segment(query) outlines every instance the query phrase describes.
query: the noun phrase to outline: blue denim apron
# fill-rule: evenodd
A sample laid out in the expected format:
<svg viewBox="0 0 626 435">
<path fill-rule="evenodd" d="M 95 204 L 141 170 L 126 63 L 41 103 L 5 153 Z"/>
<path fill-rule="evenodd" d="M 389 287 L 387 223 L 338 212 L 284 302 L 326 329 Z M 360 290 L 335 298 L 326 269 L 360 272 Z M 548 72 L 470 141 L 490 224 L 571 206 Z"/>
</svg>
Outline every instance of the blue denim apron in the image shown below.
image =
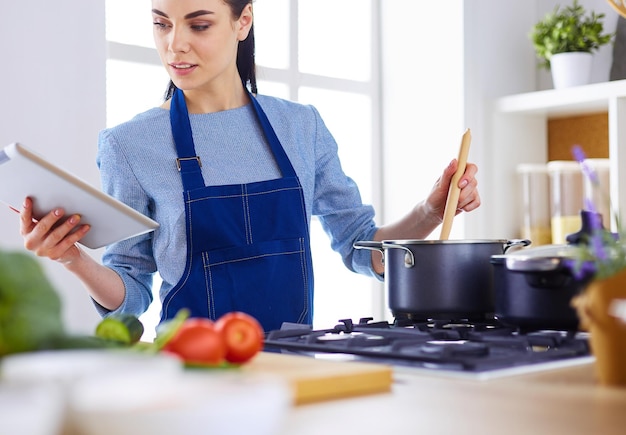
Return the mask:
<svg viewBox="0 0 626 435">
<path fill-rule="evenodd" d="M 195 151 L 186 103 L 183 92 L 177 89 L 173 95 L 170 110 L 171 125 L 178 156 L 177 163 L 183 181 L 186 222 L 187 256 L 185 270 L 180 280 L 163 301 L 161 320 L 171 319 L 182 307 L 190 310 L 191 316 L 215 319 L 230 311 L 243 311 L 255 317 L 266 331 L 279 329 L 283 322 L 312 323 L 313 280 L 308 222 L 306 216 L 303 191 L 294 169 L 263 110 L 252 94 L 248 95 L 283 178 L 246 184 L 214 186 L 205 186 L 201 171 L 201 162 Z"/>
</svg>

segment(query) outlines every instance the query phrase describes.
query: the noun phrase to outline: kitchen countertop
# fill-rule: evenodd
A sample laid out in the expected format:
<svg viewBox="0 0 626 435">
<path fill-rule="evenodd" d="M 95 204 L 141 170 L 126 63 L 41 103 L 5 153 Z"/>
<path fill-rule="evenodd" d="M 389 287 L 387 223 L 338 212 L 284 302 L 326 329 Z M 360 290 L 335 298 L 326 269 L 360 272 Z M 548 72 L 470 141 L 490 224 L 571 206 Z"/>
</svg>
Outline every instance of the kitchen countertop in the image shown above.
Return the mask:
<svg viewBox="0 0 626 435">
<path fill-rule="evenodd" d="M 154 431 L 136 430 L 161 413 L 161 396 L 148 387 L 145 394 L 130 394 L 130 403 L 145 401 L 142 406 L 156 414 L 129 412 L 110 398 L 120 398 L 121 384 L 136 392 L 142 390 L 136 385 L 153 385 L 155 377 L 160 380 L 159 391 L 166 389 L 168 401 L 177 394 L 183 397 L 190 392 L 204 397 L 208 388 L 218 393 L 207 397 L 206 405 L 210 411 L 220 404 L 226 413 L 221 423 L 230 427 L 233 412 L 250 416 L 246 433 L 251 433 L 275 407 L 263 405 L 277 404 L 283 424 L 280 431 L 270 433 L 276 435 L 419 434 L 489 435 L 493 434 L 600 435 L 626 434 L 626 388 L 611 388 L 598 385 L 595 380 L 593 362 L 583 362 L 578 365 L 484 380 L 466 375 L 451 377 L 440 372 L 405 368 L 389 370 L 388 366 L 369 364 L 356 368 L 357 362 L 344 361 L 339 368 L 305 356 L 261 354 L 246 368 L 251 383 L 247 385 L 241 371 L 199 371 L 183 372 L 182 376 L 194 376 L 192 389 L 186 389 L 180 382 L 179 366 L 170 364 L 173 360 L 166 358 L 155 359 L 153 370 L 146 370 L 146 361 L 120 354 L 110 354 L 112 359 L 119 358 L 124 370 L 111 378 L 86 377 L 75 381 L 91 400 L 79 401 L 87 411 L 82 421 L 95 421 L 99 429 L 104 421 L 134 421 L 133 425 L 125 424 L 136 433 L 154 434 Z M 263 391 L 267 394 L 280 390 L 280 396 L 287 400 L 286 390 L 262 387 L 286 380 L 309 387 L 319 376 L 325 391 L 341 386 L 370 383 L 370 376 L 377 377 L 386 386 L 376 390 L 385 392 L 338 399 L 323 400 L 338 395 L 317 396 L 318 400 L 295 405 L 271 400 L 259 403 Z M 20 356 L 46 369 L 37 371 L 17 355 L 11 360 L 13 365 L 3 362 L 4 376 L 11 375 L 9 368 L 24 368 L 30 382 L 39 379 L 36 374 L 53 374 L 49 380 L 64 379 L 63 374 L 86 373 L 103 366 L 85 365 L 85 360 L 102 359 L 102 352 L 86 352 L 82 359 L 73 353 L 55 353 L 46 357 L 41 354 Z M 16 418 L 9 418 L 9 427 L 23 424 L 25 415 L 33 415 L 31 406 L 25 407 L 16 399 Z M 163 415 L 169 429 L 172 416 L 188 418 L 187 414 L 177 414 L 179 401 L 170 414 Z M 9 414 L 5 407 L 0 424 L 0 433 L 4 435 Z M 138 366 L 146 376 L 137 377 L 137 384 L 128 384 Z M 9 388 L 5 390 L 5 405 L 17 390 Z M 192 414 L 205 422 L 207 411 L 200 406 L 201 414 Z M 99 408 L 102 403 L 115 404 L 103 414 Z M 110 361 L 104 361 L 108 369 L 115 368 Z M 363 389 L 349 388 L 353 392 L 363 393 Z M 52 363 L 57 355 L 62 365 Z M 74 366 L 66 367 L 68 361 L 76 362 Z M 225 392 L 232 392 L 232 396 L 219 396 Z M 257 394 L 248 387 L 259 387 Z M 170 387 L 164 387 L 164 380 L 168 380 Z M 57 412 L 55 406 L 47 411 Z"/>
<path fill-rule="evenodd" d="M 449 378 L 408 370 L 394 371 L 394 381 L 391 392 L 296 406 L 289 414 L 281 434 L 288 435 L 410 433 L 481 435 L 492 434 L 586 434 L 626 434 L 626 388 L 602 387 L 595 382 L 593 362 L 582 365 L 496 379 L 482 380 Z"/>
</svg>

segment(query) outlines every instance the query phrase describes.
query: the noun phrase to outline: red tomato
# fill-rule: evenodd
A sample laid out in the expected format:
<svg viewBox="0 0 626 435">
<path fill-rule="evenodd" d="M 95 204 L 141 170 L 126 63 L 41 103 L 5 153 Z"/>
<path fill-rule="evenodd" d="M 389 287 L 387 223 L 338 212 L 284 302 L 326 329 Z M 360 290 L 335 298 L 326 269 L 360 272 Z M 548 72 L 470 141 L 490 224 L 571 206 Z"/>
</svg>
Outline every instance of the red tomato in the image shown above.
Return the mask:
<svg viewBox="0 0 626 435">
<path fill-rule="evenodd" d="M 214 324 L 211 320 L 204 318 L 191 318 L 186 320 L 177 332 L 175 336 L 164 346 L 163 350 L 177 355 L 183 359 L 186 363 L 201 364 L 218 364 L 224 361 L 226 353 L 226 346 L 221 334 L 217 330 Z"/>
<path fill-rule="evenodd" d="M 215 329 L 220 332 L 226 345 L 226 360 L 233 363 L 242 363 L 248 361 L 260 351 L 263 347 L 264 334 L 263 329 L 260 324 L 254 317 L 242 312 L 232 312 L 222 315 L 215 323 Z"/>
</svg>

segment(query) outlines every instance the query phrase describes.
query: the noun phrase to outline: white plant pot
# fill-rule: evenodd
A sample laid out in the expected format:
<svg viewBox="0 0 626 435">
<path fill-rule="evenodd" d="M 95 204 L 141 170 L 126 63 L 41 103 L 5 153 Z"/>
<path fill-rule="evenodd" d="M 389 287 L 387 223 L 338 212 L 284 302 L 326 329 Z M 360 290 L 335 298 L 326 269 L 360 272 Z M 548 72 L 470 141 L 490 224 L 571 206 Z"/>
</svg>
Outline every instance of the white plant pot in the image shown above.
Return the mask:
<svg viewBox="0 0 626 435">
<path fill-rule="evenodd" d="M 592 61 L 593 53 L 583 52 L 568 52 L 566 53 L 559 53 L 552 56 L 550 60 L 553 83 L 555 89 L 565 88 L 574 86 L 585 85 L 590 83 Z"/>
</svg>

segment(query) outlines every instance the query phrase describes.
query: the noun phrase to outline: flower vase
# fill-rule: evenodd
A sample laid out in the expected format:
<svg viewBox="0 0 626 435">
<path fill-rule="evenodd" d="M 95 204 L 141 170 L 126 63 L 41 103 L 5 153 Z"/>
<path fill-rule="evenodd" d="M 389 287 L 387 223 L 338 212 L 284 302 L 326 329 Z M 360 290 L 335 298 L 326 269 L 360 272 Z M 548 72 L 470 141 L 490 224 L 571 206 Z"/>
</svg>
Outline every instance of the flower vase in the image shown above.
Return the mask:
<svg viewBox="0 0 626 435">
<path fill-rule="evenodd" d="M 596 377 L 600 384 L 610 386 L 621 386 L 626 387 L 626 270 L 608 278 L 593 280 L 581 294 L 573 302 L 579 316 L 582 329 L 588 330 L 591 350 L 596 360 Z"/>
</svg>

